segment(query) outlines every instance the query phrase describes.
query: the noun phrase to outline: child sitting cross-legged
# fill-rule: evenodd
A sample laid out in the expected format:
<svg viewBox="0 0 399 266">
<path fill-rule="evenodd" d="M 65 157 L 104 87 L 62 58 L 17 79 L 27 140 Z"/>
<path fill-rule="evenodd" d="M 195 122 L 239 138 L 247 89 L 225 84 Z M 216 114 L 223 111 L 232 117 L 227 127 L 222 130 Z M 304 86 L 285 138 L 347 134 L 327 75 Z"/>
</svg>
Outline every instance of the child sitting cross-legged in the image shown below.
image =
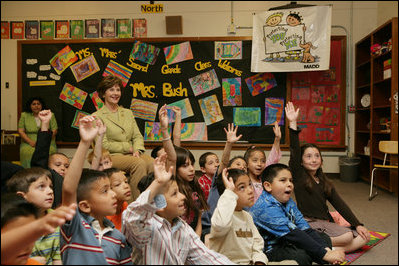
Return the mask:
<svg viewBox="0 0 399 266">
<path fill-rule="evenodd" d="M 133 247 L 133 253 L 132 255 L 134 263 L 140 265 L 176 265 L 199 264 L 215 264 L 219 265 L 232 264 L 225 256 L 209 249 L 203 244 L 199 237 L 189 225 L 179 217 L 186 212 L 185 203 L 185 196 L 180 192 L 175 179 L 172 175 L 173 171 L 173 166 L 166 170 L 166 159 L 167 155 L 164 154 L 154 160 L 154 174 L 150 174 L 139 181 L 138 187 L 141 192 L 140 196 L 133 202 L 128 207 L 123 213 L 122 231 Z"/>
</svg>

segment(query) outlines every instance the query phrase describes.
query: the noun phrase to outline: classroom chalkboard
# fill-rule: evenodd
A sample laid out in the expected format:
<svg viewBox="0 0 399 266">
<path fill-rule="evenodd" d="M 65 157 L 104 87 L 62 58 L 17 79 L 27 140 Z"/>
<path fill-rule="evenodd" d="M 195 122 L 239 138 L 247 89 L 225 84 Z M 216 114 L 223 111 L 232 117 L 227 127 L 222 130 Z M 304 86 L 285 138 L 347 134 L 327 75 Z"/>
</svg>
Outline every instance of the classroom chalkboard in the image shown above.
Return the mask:
<svg viewBox="0 0 399 266">
<path fill-rule="evenodd" d="M 26 102 L 29 97 L 38 95 L 42 97 L 50 109 L 54 112 L 59 128 L 56 140 L 65 143 L 79 141 L 78 129 L 72 126 L 77 110 L 91 114 L 97 110 L 89 95 L 96 91 L 97 86 L 110 62 L 118 67 L 121 65 L 131 71 L 131 75 L 123 89 L 120 105 L 129 109 L 133 98 L 158 104 L 157 110 L 164 104 L 169 104 L 187 98 L 191 104 L 193 115 L 182 120 L 183 123 L 206 122 L 200 106 L 202 100 L 211 96 L 215 95 L 223 117 L 220 121 L 207 123 L 207 136 L 209 141 L 225 141 L 226 137 L 223 128 L 233 121 L 235 109 L 245 107 L 260 108 L 260 124 L 239 127 L 238 133 L 243 135 L 242 140 L 251 143 L 272 144 L 274 139 L 273 126 L 264 124 L 269 119 L 265 105 L 265 99 L 284 99 L 284 104 L 287 97 L 287 78 L 286 73 L 270 73 L 273 84 L 263 91 L 256 93 L 247 86 L 246 79 L 259 74 L 250 72 L 251 50 L 251 37 L 208 37 L 206 38 L 165 38 L 161 39 L 151 38 L 139 39 L 140 43 L 145 44 L 149 47 L 160 48 L 157 56 L 147 57 L 147 62 L 130 59 L 136 39 L 59 40 L 47 41 L 18 41 L 19 69 L 19 88 L 21 92 L 19 96 L 19 115 L 21 111 L 20 105 Z M 227 79 L 233 79 L 241 84 L 241 105 L 227 106 L 223 105 L 223 83 Z M 60 95 L 66 83 L 71 85 L 87 93 L 87 97 L 80 109 L 60 99 Z M 165 56 L 164 48 L 179 45 L 188 41 L 192 52 L 192 58 L 175 63 L 166 63 L 170 58 Z M 50 64 L 50 60 L 68 45 L 79 59 L 59 73 Z M 72 70 L 72 66 L 93 55 L 99 69 L 85 78 L 76 75 Z M 190 81 L 196 76 L 209 73 L 218 77 L 211 82 L 220 84 L 211 90 L 195 91 Z M 237 51 L 231 51 L 236 58 L 228 58 L 228 52 L 215 59 L 215 42 L 234 42 L 238 40 L 241 44 L 241 55 L 237 55 Z M 143 136 L 146 119 L 136 118 L 140 130 Z M 282 135 L 281 144 L 285 143 L 286 130 L 281 129 Z M 155 122 L 159 121 L 156 113 Z M 169 52 L 168 57 L 173 53 Z"/>
</svg>

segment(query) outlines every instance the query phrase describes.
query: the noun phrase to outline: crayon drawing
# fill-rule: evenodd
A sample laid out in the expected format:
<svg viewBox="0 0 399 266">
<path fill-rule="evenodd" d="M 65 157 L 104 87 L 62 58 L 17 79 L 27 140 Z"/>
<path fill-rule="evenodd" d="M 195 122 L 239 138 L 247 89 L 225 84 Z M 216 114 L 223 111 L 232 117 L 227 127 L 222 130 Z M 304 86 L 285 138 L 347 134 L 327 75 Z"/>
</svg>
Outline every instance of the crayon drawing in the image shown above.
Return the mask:
<svg viewBox="0 0 399 266">
<path fill-rule="evenodd" d="M 283 125 L 284 123 L 284 99 L 282 98 L 266 98 L 265 101 L 265 125 L 273 125 L 277 120 L 279 125 Z"/>
<path fill-rule="evenodd" d="M 50 65 L 54 68 L 58 75 L 60 75 L 65 69 L 78 60 L 78 58 L 68 45 L 67 45 L 54 56 L 50 59 Z"/>
<path fill-rule="evenodd" d="M 81 110 L 86 99 L 87 95 L 88 94 L 84 91 L 66 82 L 60 94 L 59 99 L 60 99 L 69 104 Z"/>
<path fill-rule="evenodd" d="M 89 95 L 92 100 L 93 103 L 96 109 L 97 110 L 101 109 L 103 107 L 104 103 L 98 95 L 98 92 L 96 91 L 90 94 Z"/>
<path fill-rule="evenodd" d="M 308 112 L 308 121 L 309 123 L 313 123 L 320 124 L 322 119 L 324 108 L 324 106 L 310 106 Z"/>
<path fill-rule="evenodd" d="M 326 127 L 328 128 L 316 128 L 316 142 L 334 142 L 335 140 L 334 134 L 335 128 L 331 127 Z"/>
<path fill-rule="evenodd" d="M 167 114 L 169 123 L 175 122 L 175 112 L 173 111 L 171 106 L 166 106 Z"/>
<path fill-rule="evenodd" d="M 299 116 L 297 122 L 300 123 L 304 123 L 308 122 L 308 114 L 307 116 L 308 110 L 308 103 L 301 103 L 293 102 L 294 106 L 297 108 L 299 108 Z"/>
<path fill-rule="evenodd" d="M 161 128 L 160 123 L 161 122 L 145 122 L 144 135 L 144 140 L 149 141 L 162 141 L 163 137 L 160 128 Z M 168 127 L 168 131 L 170 135 L 171 133 L 171 127 Z"/>
<path fill-rule="evenodd" d="M 71 127 L 78 129 L 79 129 L 79 123 L 80 119 L 88 115 L 89 115 L 91 114 L 82 111 L 76 110 L 75 115 L 75 116 L 71 125 Z"/>
<path fill-rule="evenodd" d="M 240 106 L 242 105 L 241 84 L 241 78 L 225 78 L 223 79 L 222 80 L 222 86 L 223 102 L 223 106 Z"/>
<path fill-rule="evenodd" d="M 253 127 L 257 127 L 261 126 L 261 108 L 257 107 L 237 107 L 233 108 L 233 121 L 234 125 L 239 126 Z"/>
<path fill-rule="evenodd" d="M 136 118 L 140 118 L 144 120 L 155 121 L 156 114 L 158 106 L 158 103 L 155 103 L 138 99 L 132 98 L 131 103 L 130 109 L 131 109 L 133 113 Z"/>
<path fill-rule="evenodd" d="M 148 43 L 143 43 L 139 41 L 135 41 L 131 52 L 129 58 L 133 58 L 134 60 L 138 60 L 145 63 L 149 64 L 154 65 L 156 61 L 160 51 L 160 49 L 153 45 L 147 44 Z"/>
<path fill-rule="evenodd" d="M 220 84 L 217 77 L 216 73 L 214 69 L 211 69 L 211 70 L 200 74 L 189 79 L 189 82 L 191 86 L 195 96 L 197 96 L 214 89 L 220 87 Z"/>
<path fill-rule="evenodd" d="M 221 60 L 225 59 L 229 60 L 236 59 L 242 59 L 242 41 L 235 41 L 217 42 L 216 40 L 215 45 L 215 60 Z"/>
<path fill-rule="evenodd" d="M 260 73 L 245 79 L 245 80 L 249 90 L 253 97 L 254 96 L 255 96 L 276 86 L 277 86 L 277 83 L 272 73 Z"/>
<path fill-rule="evenodd" d="M 190 43 L 189 41 L 163 48 L 167 65 L 193 59 L 193 56 Z"/>
<path fill-rule="evenodd" d="M 201 99 L 198 100 L 206 125 L 209 125 L 220 121 L 224 119 L 222 112 L 220 108 L 218 100 L 216 95 L 212 95 L 205 98 Z"/>
<path fill-rule="evenodd" d="M 310 98 L 310 87 L 308 86 L 294 86 L 296 87 L 292 87 L 292 95 L 291 97 L 292 101 L 308 101 Z"/>
<path fill-rule="evenodd" d="M 326 98 L 326 102 L 330 102 L 335 103 L 339 102 L 340 89 L 339 85 L 334 85 L 330 86 L 327 86 L 325 92 Z"/>
<path fill-rule="evenodd" d="M 116 62 L 112 60 L 110 60 L 102 76 L 104 76 L 113 75 L 118 77 L 122 80 L 123 86 L 127 86 L 126 85 L 128 82 L 132 73 L 132 70 L 124 66 L 119 64 Z"/>
<path fill-rule="evenodd" d="M 181 119 L 186 119 L 184 118 L 190 117 L 194 115 L 190 102 L 191 101 L 187 98 L 180 100 L 173 103 L 168 104 L 168 106 L 176 106 L 180 108 L 181 110 Z"/>
<path fill-rule="evenodd" d="M 325 86 L 312 86 L 311 89 L 311 103 L 321 103 L 325 102 Z"/>
<path fill-rule="evenodd" d="M 205 123 L 182 123 L 181 126 L 181 141 L 206 141 L 208 140 L 207 133 L 207 127 Z"/>
<path fill-rule="evenodd" d="M 328 126 L 335 126 L 339 125 L 339 108 L 333 107 L 325 107 L 325 110 L 324 119 L 323 123 Z"/>
<path fill-rule="evenodd" d="M 75 64 L 71 66 L 71 70 L 77 82 L 79 82 L 84 79 L 92 75 L 100 70 L 100 69 L 93 55 L 87 57 Z"/>
</svg>

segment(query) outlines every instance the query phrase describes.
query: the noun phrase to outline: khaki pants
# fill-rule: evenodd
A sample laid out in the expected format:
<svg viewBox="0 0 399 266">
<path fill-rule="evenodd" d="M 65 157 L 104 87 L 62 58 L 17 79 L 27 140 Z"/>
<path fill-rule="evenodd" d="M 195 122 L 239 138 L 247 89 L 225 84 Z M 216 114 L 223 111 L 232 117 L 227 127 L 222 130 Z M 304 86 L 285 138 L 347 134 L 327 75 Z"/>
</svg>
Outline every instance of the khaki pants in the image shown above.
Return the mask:
<svg viewBox="0 0 399 266">
<path fill-rule="evenodd" d="M 116 154 L 111 156 L 112 166 L 121 170 L 125 171 L 128 178 L 128 181 L 130 185 L 132 194 L 132 202 L 140 195 L 140 191 L 138 190 L 137 185 L 141 178 L 145 176 L 149 173 L 154 171 L 153 164 L 154 159 L 151 157 L 145 154 L 140 155 L 140 157 L 134 157 L 131 155 Z"/>
</svg>

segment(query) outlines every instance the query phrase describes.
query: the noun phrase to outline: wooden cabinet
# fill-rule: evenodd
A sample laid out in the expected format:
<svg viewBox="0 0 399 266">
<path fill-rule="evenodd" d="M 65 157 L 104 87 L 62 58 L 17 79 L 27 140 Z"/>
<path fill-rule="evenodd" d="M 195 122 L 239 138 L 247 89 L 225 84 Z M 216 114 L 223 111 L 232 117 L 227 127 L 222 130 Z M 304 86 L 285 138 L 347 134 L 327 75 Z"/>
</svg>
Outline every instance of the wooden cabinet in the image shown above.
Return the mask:
<svg viewBox="0 0 399 266">
<path fill-rule="evenodd" d="M 379 141 L 384 140 L 398 140 L 398 123 L 397 102 L 394 97 L 398 95 L 398 23 L 397 16 L 388 21 L 356 43 L 355 50 L 355 96 L 356 100 L 355 127 L 355 154 L 361 158 L 360 175 L 362 179 L 369 182 L 374 164 L 383 162 L 383 154 L 379 152 L 378 145 Z M 377 175 L 376 185 L 391 192 L 398 193 L 398 172 L 397 171 L 378 171 Z M 391 49 L 384 49 L 384 51 L 377 54 L 372 54 L 370 49 L 373 45 L 378 44 L 384 47 L 389 40 L 391 43 Z M 397 156 L 388 157 L 390 163 L 397 164 L 398 162 Z M 384 76 L 384 62 L 386 70 L 389 60 L 391 64 L 390 76 L 388 69 Z M 390 121 L 389 130 L 386 125 L 386 121 Z"/>
</svg>

